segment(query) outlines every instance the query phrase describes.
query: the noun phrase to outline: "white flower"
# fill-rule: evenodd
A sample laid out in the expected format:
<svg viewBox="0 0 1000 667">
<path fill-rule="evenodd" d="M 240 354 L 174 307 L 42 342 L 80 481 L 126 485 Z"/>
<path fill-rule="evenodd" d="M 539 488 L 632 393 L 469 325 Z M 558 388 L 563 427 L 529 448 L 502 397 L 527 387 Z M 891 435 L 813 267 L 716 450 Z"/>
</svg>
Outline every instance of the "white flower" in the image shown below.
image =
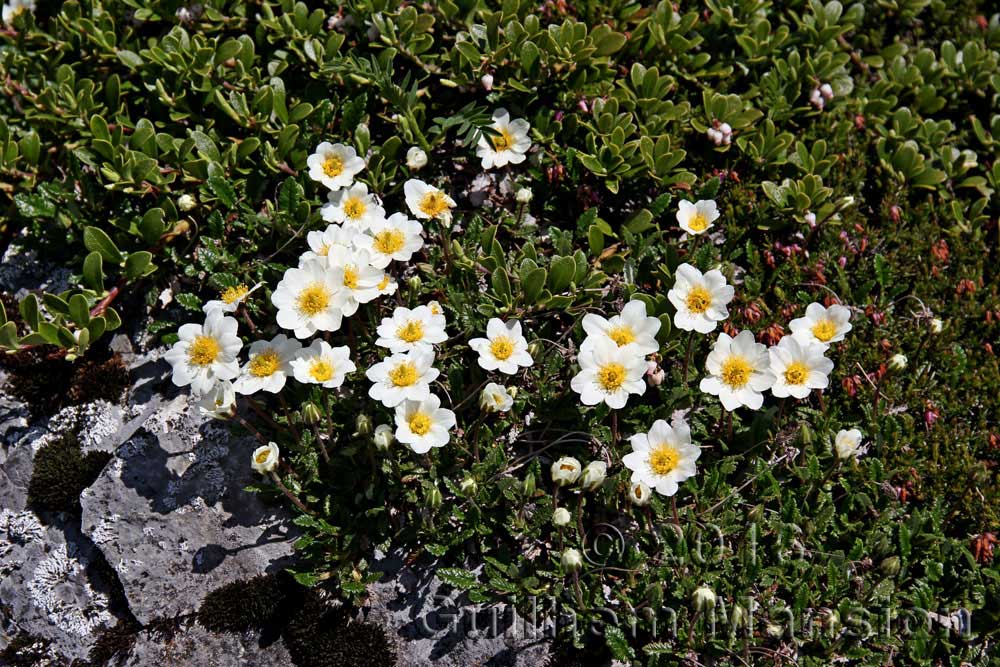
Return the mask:
<svg viewBox="0 0 1000 667">
<path fill-rule="evenodd" d="M 321 217 L 328 222 L 343 223 L 346 227 L 361 231 L 365 231 L 374 221 L 385 218 L 385 211 L 373 193 L 369 195 L 367 185 L 363 183 L 355 183 L 349 189 L 328 192 L 328 202 L 321 207 Z"/>
<path fill-rule="evenodd" d="M 365 250 L 357 248 L 344 248 L 336 246 L 331 248 L 327 260 L 329 268 L 328 272 L 333 282 L 337 287 L 335 302 L 344 317 L 349 317 L 356 312 L 360 304 L 369 302 L 380 296 L 378 287 L 383 281 L 386 273 L 371 264 L 371 255 Z"/>
<path fill-rule="evenodd" d="M 703 274 L 696 268 L 683 262 L 676 270 L 674 287 L 668 292 L 668 299 L 675 308 L 674 323 L 678 328 L 687 331 L 695 331 L 703 334 L 712 332 L 720 321 L 724 320 L 729 316 L 727 305 L 733 299 L 735 291 L 733 287 L 727 284 L 724 275 L 718 270 L 711 270 Z"/>
<path fill-rule="evenodd" d="M 253 469 L 259 473 L 266 474 L 275 470 L 279 460 L 280 452 L 276 443 L 270 442 L 268 445 L 259 447 L 253 452 L 251 464 Z"/>
<path fill-rule="evenodd" d="M 850 322 L 851 313 L 849 309 L 841 305 L 832 305 L 828 308 L 814 302 L 809 305 L 806 309 L 805 317 L 794 319 L 788 324 L 792 333 L 801 339 L 822 344 L 827 347 L 830 343 L 842 341 L 847 333 L 853 328 Z"/>
<path fill-rule="evenodd" d="M 199 394 L 208 393 L 218 381 L 235 379 L 240 373 L 237 356 L 243 344 L 237 333 L 238 325 L 235 319 L 227 316 L 220 310 L 212 310 L 207 315 L 203 325 L 191 323 L 182 325 L 178 331 L 178 340 L 164 356 L 165 360 L 172 365 L 172 382 L 178 386 L 191 385 L 192 393 Z"/>
<path fill-rule="evenodd" d="M 346 374 L 356 371 L 356 366 L 350 359 L 350 349 L 346 346 L 333 347 L 325 341 L 317 339 L 308 347 L 300 350 L 292 360 L 290 364 L 294 377 L 298 382 L 308 384 L 320 384 L 323 388 L 332 389 L 339 387 L 343 384 Z"/>
<path fill-rule="evenodd" d="M 177 201 L 177 206 L 183 213 L 191 210 L 197 206 L 197 201 L 195 197 L 190 194 L 182 194 Z"/>
<path fill-rule="evenodd" d="M 518 321 L 513 321 L 506 323 L 497 318 L 491 318 L 487 325 L 486 338 L 474 338 L 469 341 L 469 347 L 479 353 L 479 365 L 484 369 L 490 371 L 497 370 L 506 374 L 516 374 L 520 367 L 529 367 L 534 363 L 528 349 L 528 345 Z"/>
<path fill-rule="evenodd" d="M 391 318 L 384 318 L 376 330 L 379 336 L 375 341 L 376 345 L 389 348 L 392 353 L 404 352 L 419 348 L 432 351 L 434 345 L 445 342 L 447 338 L 445 327 L 445 319 L 443 315 L 434 315 L 426 305 L 411 309 L 404 307 L 396 307 Z"/>
<path fill-rule="evenodd" d="M 713 590 L 705 586 L 701 586 L 692 593 L 692 601 L 696 609 L 700 611 L 705 611 L 713 609 L 716 605 L 717 597 Z"/>
<path fill-rule="evenodd" d="M 553 511 L 552 518 L 553 525 L 560 527 L 568 525 L 571 520 L 571 516 L 569 512 L 566 508 L 560 507 Z"/>
<path fill-rule="evenodd" d="M 406 163 L 408 168 L 414 171 L 421 169 L 428 163 L 428 157 L 425 151 L 416 146 L 411 146 L 406 153 Z"/>
<path fill-rule="evenodd" d="M 937 334 L 941 333 L 943 329 L 943 323 L 941 319 L 937 318 L 933 318 L 930 322 L 930 329 L 932 333 Z"/>
<path fill-rule="evenodd" d="M 699 447 L 691 443 L 690 429 L 684 421 L 675 421 L 672 426 L 663 420 L 656 420 L 649 432 L 634 435 L 629 439 L 633 451 L 623 457 L 622 462 L 632 473 L 630 482 L 644 484 L 665 496 L 672 496 L 677 492 L 680 483 L 696 474 L 696 462 L 701 452 Z"/>
<path fill-rule="evenodd" d="M 516 191 L 515 198 L 518 204 L 526 205 L 532 201 L 533 197 L 533 192 L 530 188 L 526 187 L 522 187 Z"/>
<path fill-rule="evenodd" d="M 639 482 L 637 483 L 631 483 L 628 490 L 628 497 L 631 502 L 638 506 L 646 506 L 650 501 L 652 496 L 650 487 L 643 483 Z"/>
<path fill-rule="evenodd" d="M 456 202 L 448 195 L 437 188 L 417 179 L 409 179 L 404 184 L 404 192 L 406 203 L 413 214 L 419 219 L 440 219 L 446 224 L 450 223 L 451 209 L 456 206 Z"/>
<path fill-rule="evenodd" d="M 450 441 L 449 430 L 456 425 L 455 412 L 441 407 L 441 400 L 435 395 L 431 394 L 421 400 L 406 400 L 396 407 L 395 420 L 397 426 L 395 436 L 398 441 L 409 445 L 414 452 L 420 454 L 427 453 L 431 448 L 442 447 Z"/>
<path fill-rule="evenodd" d="M 769 368 L 769 356 L 765 345 L 756 343 L 751 331 L 742 331 L 734 339 L 725 333 L 720 333 L 712 351 L 708 356 L 706 366 L 709 375 L 700 381 L 700 390 L 706 393 L 719 396 L 724 408 L 731 411 L 743 406 L 756 410 L 762 406 L 763 400 L 762 392 L 770 388 L 774 381 L 774 377 Z"/>
<path fill-rule="evenodd" d="M 861 445 L 863 436 L 860 430 L 856 429 L 841 430 L 836 434 L 834 444 L 837 457 L 841 459 L 858 458 L 863 452 Z"/>
<path fill-rule="evenodd" d="M 714 222 L 720 215 L 715 200 L 700 200 L 694 203 L 684 200 L 680 200 L 676 218 L 681 228 L 690 234 L 695 235 L 703 233 L 712 227 Z"/>
<path fill-rule="evenodd" d="M 889 367 L 893 370 L 899 371 L 905 369 L 908 364 L 908 360 L 907 356 L 901 353 L 897 353 L 890 358 Z"/>
<path fill-rule="evenodd" d="M 300 257 L 299 265 L 302 266 L 306 262 L 317 259 L 326 260 L 333 248 L 352 249 L 354 246 L 354 240 L 360 233 L 357 229 L 336 224 L 331 224 L 321 231 L 308 231 L 306 238 L 310 250 L 303 253 Z"/>
<path fill-rule="evenodd" d="M 369 252 L 373 266 L 383 270 L 394 260 L 404 262 L 409 261 L 412 255 L 423 246 L 422 232 L 424 227 L 418 222 L 409 218 L 403 213 L 395 213 L 385 219 L 372 221 L 367 234 L 359 235 L 355 240 L 355 245 Z"/>
<path fill-rule="evenodd" d="M 789 396 L 799 399 L 806 398 L 813 389 L 825 389 L 829 383 L 829 376 L 835 364 L 824 356 L 827 347 L 820 344 L 807 342 L 794 336 L 784 336 L 777 344 L 769 349 L 770 369 L 775 378 L 770 390 L 775 397 L 783 398 Z"/>
<path fill-rule="evenodd" d="M 583 559 L 581 554 L 577 549 L 571 548 L 567 548 L 561 553 L 560 563 L 563 570 L 567 572 L 574 572 L 580 570 L 583 564 Z"/>
<path fill-rule="evenodd" d="M 387 424 L 380 424 L 375 429 L 373 435 L 373 441 L 376 447 L 380 451 L 385 451 L 389 449 L 395 441 L 395 437 L 393 427 Z"/>
<path fill-rule="evenodd" d="M 2 19 L 5 24 L 11 25 L 16 17 L 25 12 L 34 12 L 36 7 L 34 0 L 10 0 L 2 6 Z"/>
<path fill-rule="evenodd" d="M 575 483 L 581 475 L 582 467 L 580 463 L 576 458 L 565 456 L 552 463 L 551 470 L 551 475 L 554 483 L 560 486 L 567 486 Z"/>
<path fill-rule="evenodd" d="M 585 405 L 594 405 L 604 402 L 610 407 L 616 409 L 624 407 L 630 394 L 643 395 L 647 386 L 643 379 L 646 368 L 645 359 L 626 348 L 620 348 L 611 340 L 597 337 L 591 345 L 581 347 L 581 352 L 578 360 L 582 370 L 570 380 L 572 389 L 580 394 L 581 402 Z"/>
<path fill-rule="evenodd" d="M 602 486 L 606 478 L 607 470 L 607 464 L 602 461 L 591 461 L 582 471 L 580 479 L 580 484 L 583 490 L 588 491 L 596 491 Z"/>
<path fill-rule="evenodd" d="M 513 398 L 509 392 L 504 386 L 490 382 L 485 386 L 480 395 L 480 406 L 483 411 L 488 413 L 509 411 L 513 405 Z"/>
<path fill-rule="evenodd" d="M 582 325 L 588 336 L 580 347 L 582 351 L 594 344 L 596 340 L 603 339 L 611 341 L 617 346 L 635 355 L 644 356 L 658 351 L 660 346 L 655 337 L 661 326 L 659 318 L 647 316 L 645 302 L 634 300 L 626 304 L 620 314 L 607 319 L 591 312 L 583 317 Z"/>
<path fill-rule="evenodd" d="M 394 354 L 374 365 L 366 371 L 366 377 L 373 383 L 368 392 L 371 398 L 381 401 L 387 407 L 395 407 L 405 400 L 420 402 L 425 401 L 430 395 L 430 383 L 438 377 L 439 371 L 433 368 L 434 353 L 420 348 L 407 353 Z"/>
<path fill-rule="evenodd" d="M 493 121 L 492 128 L 498 133 L 488 137 L 481 133 L 477 149 L 477 156 L 481 158 L 482 169 L 502 168 L 508 164 L 518 164 L 524 161 L 532 143 L 528 135 L 530 128 L 529 123 L 522 119 L 511 120 L 507 111 L 501 108 L 496 110 L 493 114 Z"/>
<path fill-rule="evenodd" d="M 398 288 L 398 283 L 389 273 L 384 273 L 380 282 L 376 285 L 376 289 L 379 296 L 390 295 L 395 294 Z"/>
<path fill-rule="evenodd" d="M 444 312 L 442 307 L 438 301 L 433 300 L 427 303 L 428 308 L 430 309 L 433 315 L 439 315 L 444 317 Z"/>
<path fill-rule="evenodd" d="M 296 338 L 306 338 L 311 336 L 317 331 L 334 331 L 340 328 L 342 320 L 342 312 L 337 298 L 340 287 L 335 281 L 334 273 L 328 269 L 326 263 L 320 260 L 312 260 L 303 263 L 301 267 L 288 269 L 272 294 L 272 304 L 279 309 L 275 320 L 281 328 L 293 330 Z"/>
<path fill-rule="evenodd" d="M 236 394 L 231 381 L 224 380 L 216 383 L 212 389 L 198 397 L 197 404 L 203 414 L 221 419 L 226 419 L 233 416 L 235 410 Z"/>
<path fill-rule="evenodd" d="M 248 296 L 263 285 L 259 283 L 250 288 L 244 284 L 228 287 L 221 292 L 219 300 L 211 300 L 204 304 L 203 311 L 207 313 L 214 309 L 218 309 L 226 313 L 231 313 L 236 311 L 241 304 L 245 302 Z"/>
<path fill-rule="evenodd" d="M 301 349 L 301 344 L 296 339 L 289 339 L 283 334 L 279 334 L 270 341 L 258 340 L 251 344 L 249 351 L 249 361 L 243 366 L 241 376 L 234 382 L 234 388 L 238 393 L 246 395 L 255 393 L 262 390 L 271 393 L 278 393 L 284 386 L 291 368 L 291 361 Z"/>
<path fill-rule="evenodd" d="M 321 142 L 317 147 L 315 152 L 307 158 L 308 174 L 312 180 L 320 182 L 331 190 L 337 190 L 350 186 L 353 182 L 355 175 L 365 168 L 365 160 L 358 156 L 354 148 L 338 143 Z"/>
</svg>

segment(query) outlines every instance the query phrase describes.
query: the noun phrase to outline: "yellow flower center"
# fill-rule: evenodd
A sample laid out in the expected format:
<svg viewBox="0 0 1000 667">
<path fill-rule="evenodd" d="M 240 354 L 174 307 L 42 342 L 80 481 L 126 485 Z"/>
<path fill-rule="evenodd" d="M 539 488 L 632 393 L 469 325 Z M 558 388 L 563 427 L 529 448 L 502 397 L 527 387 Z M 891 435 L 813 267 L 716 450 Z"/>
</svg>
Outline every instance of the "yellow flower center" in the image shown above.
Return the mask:
<svg viewBox="0 0 1000 667">
<path fill-rule="evenodd" d="M 597 381 L 601 388 L 608 392 L 613 392 L 619 390 L 625 382 L 627 375 L 624 366 L 615 362 L 604 365 L 597 371 Z"/>
<path fill-rule="evenodd" d="M 220 347 L 216 339 L 211 336 L 200 335 L 195 337 L 189 348 L 189 364 L 196 366 L 208 366 L 216 360 L 220 352 Z"/>
<path fill-rule="evenodd" d="M 317 382 L 328 382 L 333 376 L 334 369 L 332 364 L 328 360 L 321 358 L 313 360 L 310 364 L 308 371 L 309 376 Z"/>
<path fill-rule="evenodd" d="M 351 197 L 345 201 L 343 208 L 345 216 L 352 219 L 357 219 L 361 217 L 365 214 L 367 206 L 361 198 Z"/>
<path fill-rule="evenodd" d="M 270 450 L 264 450 L 257 454 L 255 458 L 256 463 L 260 464 L 264 464 L 268 459 L 270 454 Z"/>
<path fill-rule="evenodd" d="M 635 496 L 637 500 L 642 500 L 643 496 L 643 492 L 642 487 L 638 486 L 635 486 L 633 490 Z"/>
<path fill-rule="evenodd" d="M 322 169 L 326 176 L 333 178 L 339 176 L 343 171 L 344 164 L 342 159 L 335 155 L 330 155 L 323 161 Z"/>
<path fill-rule="evenodd" d="M 319 256 L 328 256 L 330 248 L 329 244 L 323 243 L 320 247 L 315 253 Z"/>
<path fill-rule="evenodd" d="M 274 349 L 269 349 L 254 356 L 249 363 L 249 370 L 250 374 L 256 377 L 267 377 L 273 374 L 279 369 L 280 363 L 280 357 Z"/>
<path fill-rule="evenodd" d="M 352 265 L 346 265 L 344 269 L 343 285 L 348 288 L 353 290 L 358 288 L 359 273 L 357 267 Z"/>
<path fill-rule="evenodd" d="M 734 389 L 739 389 L 743 387 L 747 384 L 752 373 L 752 366 L 745 358 L 734 355 L 728 358 L 722 365 L 721 376 L 722 382 Z"/>
<path fill-rule="evenodd" d="M 812 328 L 813 335 L 820 341 L 825 343 L 829 341 L 836 335 L 837 329 L 835 323 L 828 319 L 823 319 L 816 323 Z"/>
<path fill-rule="evenodd" d="M 409 427 L 412 432 L 419 436 L 427 435 L 432 425 L 432 420 L 427 414 L 418 412 L 411 416 L 408 422 Z"/>
<path fill-rule="evenodd" d="M 439 306 L 440 305 L 434 304 L 430 304 L 429 307 L 430 310 L 433 315 L 439 315 L 443 312 Z"/>
<path fill-rule="evenodd" d="M 404 247 L 405 241 L 405 236 L 403 232 L 397 229 L 387 229 L 376 234 L 374 238 L 373 247 L 380 253 L 390 255 L 399 251 Z"/>
<path fill-rule="evenodd" d="M 620 347 L 624 346 L 635 341 L 636 337 L 631 328 L 625 325 L 619 325 L 608 330 L 607 335 Z"/>
<path fill-rule="evenodd" d="M 693 286 L 686 297 L 686 305 L 689 311 L 695 314 L 702 314 L 708 309 L 712 302 L 711 294 L 707 289 L 701 286 Z"/>
<path fill-rule="evenodd" d="M 499 135 L 494 135 L 490 138 L 495 151 L 501 151 L 508 150 L 513 146 L 514 139 L 508 130 L 505 128 L 500 131 Z"/>
<path fill-rule="evenodd" d="M 688 226 L 693 232 L 701 232 L 708 228 L 709 222 L 706 216 L 700 213 L 695 213 L 689 221 Z"/>
<path fill-rule="evenodd" d="M 423 323 L 419 320 L 411 320 L 397 329 L 397 336 L 404 341 L 410 343 L 420 341 L 424 335 L 424 330 Z"/>
<path fill-rule="evenodd" d="M 236 286 L 227 288 L 221 293 L 220 297 L 223 302 L 227 304 L 231 304 L 238 301 L 244 297 L 250 292 L 248 288 L 244 283 Z"/>
<path fill-rule="evenodd" d="M 389 371 L 388 376 L 393 385 L 399 387 L 403 387 L 410 386 L 416 383 L 418 376 L 417 370 L 414 364 L 408 361 L 404 361 Z"/>
<path fill-rule="evenodd" d="M 388 274 L 384 274 L 383 278 L 378 285 L 377 288 L 380 291 L 385 290 L 388 286 L 391 280 L 391 278 Z"/>
<path fill-rule="evenodd" d="M 501 361 L 507 360 L 514 353 L 514 343 L 508 336 L 500 336 L 490 341 L 490 352 L 495 358 Z"/>
<path fill-rule="evenodd" d="M 649 466 L 657 475 L 667 475 L 678 467 L 680 460 L 680 454 L 677 449 L 668 444 L 661 444 L 651 451 L 649 455 Z"/>
<path fill-rule="evenodd" d="M 809 376 L 809 369 L 805 364 L 800 361 L 795 361 L 787 366 L 784 372 L 784 377 L 787 383 L 793 385 L 800 385 L 805 383 Z"/>
<path fill-rule="evenodd" d="M 307 316 L 314 316 L 326 309 L 329 304 L 331 295 L 323 284 L 317 282 L 310 285 L 301 291 L 297 298 L 298 309 Z"/>
<path fill-rule="evenodd" d="M 447 211 L 450 207 L 446 197 L 444 193 L 436 190 L 432 190 L 425 193 L 422 197 L 418 206 L 421 211 L 432 218 L 437 216 Z"/>
</svg>

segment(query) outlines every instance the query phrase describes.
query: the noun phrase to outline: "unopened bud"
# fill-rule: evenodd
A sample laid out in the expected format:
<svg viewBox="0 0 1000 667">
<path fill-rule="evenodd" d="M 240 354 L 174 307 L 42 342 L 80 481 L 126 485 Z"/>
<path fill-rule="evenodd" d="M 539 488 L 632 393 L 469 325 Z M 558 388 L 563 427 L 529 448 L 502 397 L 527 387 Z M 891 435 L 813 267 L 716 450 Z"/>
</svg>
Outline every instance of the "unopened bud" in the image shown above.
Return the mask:
<svg viewBox="0 0 1000 667">
<path fill-rule="evenodd" d="M 356 435 L 361 436 L 367 436 L 373 434 L 373 426 L 371 418 L 365 414 L 359 414 L 356 419 Z"/>
<path fill-rule="evenodd" d="M 529 472 L 526 476 L 522 485 L 522 492 L 525 497 L 533 497 L 536 491 L 536 481 L 533 473 Z"/>
<path fill-rule="evenodd" d="M 197 206 L 197 200 L 192 194 L 182 194 L 177 200 L 177 205 L 180 210 L 184 212 L 190 211 Z"/>
<path fill-rule="evenodd" d="M 525 205 L 529 203 L 533 197 L 533 193 L 531 189 L 526 187 L 518 189 L 515 196 L 516 200 L 519 204 Z"/>
<path fill-rule="evenodd" d="M 568 548 L 563 551 L 561 557 L 561 566 L 565 572 L 573 572 L 578 571 L 582 568 L 583 562 L 581 553 L 577 550 L 572 548 Z"/>
<path fill-rule="evenodd" d="M 930 329 L 932 333 L 937 334 L 941 333 L 943 329 L 943 323 L 941 319 L 937 318 L 933 318 L 930 323 Z"/>
<path fill-rule="evenodd" d="M 441 491 L 436 487 L 432 487 L 425 492 L 425 503 L 428 508 L 433 509 L 439 508 L 443 503 L 443 497 Z"/>
<path fill-rule="evenodd" d="M 705 611 L 713 609 L 716 604 L 716 595 L 713 590 L 705 586 L 701 586 L 692 593 L 692 602 L 695 608 L 700 611 Z"/>
<path fill-rule="evenodd" d="M 314 424 L 319 422 L 322 420 L 323 416 L 322 412 L 316 404 L 312 402 L 307 402 L 302 409 L 302 418 L 304 423 L 309 424 Z"/>
<path fill-rule="evenodd" d="M 461 494 L 466 497 L 474 496 L 478 490 L 478 485 L 475 479 L 471 477 L 467 477 L 462 480 L 459 486 Z"/>
<path fill-rule="evenodd" d="M 901 559 L 897 556 L 892 556 L 883 560 L 879 566 L 882 573 L 888 576 L 894 576 L 899 573 L 901 566 Z"/>
<path fill-rule="evenodd" d="M 908 363 L 908 359 L 905 354 L 900 353 L 896 353 L 890 360 L 889 365 L 891 369 L 898 371 L 905 369 Z"/>
<path fill-rule="evenodd" d="M 571 522 L 571 515 L 567 509 L 560 507 L 553 512 L 552 519 L 552 523 L 559 528 L 567 525 Z"/>
<path fill-rule="evenodd" d="M 375 429 L 373 435 L 373 440 L 376 447 L 379 451 L 384 451 L 389 449 L 395 441 L 395 438 L 393 428 L 387 424 L 380 424 Z"/>
</svg>

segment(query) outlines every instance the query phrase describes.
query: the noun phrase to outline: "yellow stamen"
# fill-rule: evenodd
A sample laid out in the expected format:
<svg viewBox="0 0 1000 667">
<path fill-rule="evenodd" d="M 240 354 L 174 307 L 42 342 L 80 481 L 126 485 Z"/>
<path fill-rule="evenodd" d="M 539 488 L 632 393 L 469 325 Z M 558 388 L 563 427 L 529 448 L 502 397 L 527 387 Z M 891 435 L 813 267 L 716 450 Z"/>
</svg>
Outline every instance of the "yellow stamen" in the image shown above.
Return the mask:
<svg viewBox="0 0 1000 667">
<path fill-rule="evenodd" d="M 620 389 L 623 385 L 627 377 L 626 370 L 623 365 L 615 362 L 611 362 L 601 367 L 597 374 L 597 380 L 602 389 L 608 392 L 614 392 Z"/>
<path fill-rule="evenodd" d="M 256 377 L 267 377 L 275 373 L 280 368 L 280 358 L 276 351 L 272 349 L 268 349 L 256 355 L 251 359 L 248 366 L 250 374 Z"/>
<path fill-rule="evenodd" d="M 264 450 L 257 454 L 255 458 L 256 463 L 260 464 L 264 464 L 268 459 L 270 454 L 270 450 Z"/>
<path fill-rule="evenodd" d="M 399 387 L 403 387 L 410 386 L 416 383 L 418 376 L 417 370 L 414 364 L 408 361 L 404 361 L 394 368 L 389 371 L 388 376 L 393 385 Z"/>
<path fill-rule="evenodd" d="M 729 357 L 722 365 L 721 374 L 722 382 L 734 389 L 739 389 L 743 387 L 747 384 L 752 373 L 752 367 L 748 361 L 742 357 L 734 355 Z"/>
<path fill-rule="evenodd" d="M 348 288 L 353 290 L 358 288 L 359 273 L 357 267 L 349 265 L 344 267 L 343 285 Z"/>
<path fill-rule="evenodd" d="M 236 286 L 227 288 L 221 293 L 220 297 L 223 302 L 227 304 L 231 304 L 245 297 L 249 292 L 248 287 L 244 284 L 240 284 Z"/>
<path fill-rule="evenodd" d="M 800 361 L 795 361 L 787 366 L 784 372 L 784 377 L 787 383 L 793 385 L 800 385 L 805 383 L 809 376 L 809 369 L 805 364 Z"/>
<path fill-rule="evenodd" d="M 425 193 L 422 197 L 418 206 L 421 211 L 432 218 L 448 211 L 450 206 L 444 193 L 436 190 L 432 190 Z"/>
<path fill-rule="evenodd" d="M 326 176 L 333 178 L 339 176 L 343 171 L 344 164 L 342 159 L 335 155 L 330 155 L 323 161 L 322 168 Z"/>
<path fill-rule="evenodd" d="M 344 212 L 346 217 L 353 219 L 357 219 L 362 217 L 365 214 L 367 206 L 363 200 L 359 198 L 351 197 L 346 200 L 343 207 Z"/>
<path fill-rule="evenodd" d="M 514 138 L 506 128 L 500 130 L 500 133 L 491 137 L 491 141 L 495 151 L 499 152 L 500 151 L 508 150 L 513 147 Z"/>
<path fill-rule="evenodd" d="M 609 329 L 607 335 L 620 347 L 624 346 L 635 341 L 636 337 L 631 328 L 625 325 L 620 325 Z"/>
<path fill-rule="evenodd" d="M 373 245 L 376 251 L 383 254 L 390 255 L 399 251 L 405 246 L 405 236 L 403 232 L 397 229 L 387 229 L 376 234 L 374 238 Z"/>
<path fill-rule="evenodd" d="M 321 383 L 329 381 L 333 376 L 334 369 L 332 364 L 328 360 L 321 358 L 313 360 L 310 364 L 308 371 L 310 377 L 316 381 Z"/>
<path fill-rule="evenodd" d="M 411 320 L 397 329 L 397 336 L 404 341 L 409 343 L 413 343 L 421 340 L 424 335 L 424 330 L 423 323 L 419 320 Z"/>
<path fill-rule="evenodd" d="M 702 213 L 695 213 L 688 223 L 688 227 L 695 232 L 703 232 L 709 225 L 709 221 Z"/>
<path fill-rule="evenodd" d="M 705 288 L 701 286 L 693 286 L 689 292 L 685 300 L 688 310 L 695 314 L 702 314 L 708 309 L 712 301 L 711 293 Z"/>
<path fill-rule="evenodd" d="M 514 353 L 514 343 L 508 336 L 500 336 L 490 341 L 490 351 L 495 358 L 501 361 L 507 360 Z"/>
<path fill-rule="evenodd" d="M 830 341 L 837 334 L 837 328 L 835 323 L 828 319 L 823 319 L 816 323 L 811 330 L 814 336 L 820 341 L 825 343 Z"/>
<path fill-rule="evenodd" d="M 195 337 L 189 348 L 188 354 L 190 364 L 196 366 L 208 366 L 216 360 L 220 352 L 220 347 L 216 339 L 209 336 L 200 335 Z"/>
<path fill-rule="evenodd" d="M 320 247 L 315 253 L 319 256 L 328 256 L 330 248 L 329 244 L 323 243 Z"/>
<path fill-rule="evenodd" d="M 680 454 L 677 449 L 665 443 L 658 446 L 649 453 L 649 466 L 657 475 L 667 475 L 678 467 L 680 460 Z"/>
<path fill-rule="evenodd" d="M 311 284 L 301 291 L 297 298 L 297 305 L 299 310 L 307 316 L 314 316 L 326 309 L 329 304 L 331 295 L 323 284 L 317 282 Z"/>
<path fill-rule="evenodd" d="M 385 274 L 380 282 L 377 287 L 378 291 L 382 291 L 386 289 L 390 283 L 391 279 L 389 275 Z"/>
<path fill-rule="evenodd" d="M 432 422 L 430 416 L 419 412 L 411 416 L 408 422 L 410 429 L 415 435 L 422 436 L 427 434 L 431 428 Z"/>
</svg>

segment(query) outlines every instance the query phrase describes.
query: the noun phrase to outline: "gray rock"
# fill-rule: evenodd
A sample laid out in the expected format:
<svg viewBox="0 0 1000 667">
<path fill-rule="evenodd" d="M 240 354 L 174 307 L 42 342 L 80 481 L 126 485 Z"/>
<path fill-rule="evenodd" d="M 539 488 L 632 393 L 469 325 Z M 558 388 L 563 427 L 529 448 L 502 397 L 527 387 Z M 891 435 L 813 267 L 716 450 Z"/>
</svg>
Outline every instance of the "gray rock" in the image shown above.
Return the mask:
<svg viewBox="0 0 1000 667">
<path fill-rule="evenodd" d="M 59 293 L 67 289 L 71 272 L 69 268 L 54 265 L 39 258 L 36 251 L 24 247 L 17 239 L 9 244 L 0 261 L 0 290 L 10 293 L 19 299 L 26 295 L 28 291 L 42 290 L 54 293 Z M 22 232 L 22 236 L 26 236 L 28 232 L 25 228 Z"/>
<path fill-rule="evenodd" d="M 385 573 L 385 578 L 369 587 L 369 596 L 365 610 L 366 620 L 381 624 L 389 635 L 397 639 L 398 667 L 414 667 L 430 665 L 464 667 L 487 665 L 494 667 L 537 667 L 547 663 L 551 643 L 543 628 L 515 615 L 512 606 L 475 604 L 436 577 L 434 565 L 423 560 L 408 567 L 398 555 L 377 558 L 371 570 Z"/>
<path fill-rule="evenodd" d="M 123 442 L 99 479 L 81 495 L 83 530 L 103 552 L 121 580 L 131 610 L 140 623 L 195 611 L 204 595 L 220 585 L 285 568 L 293 554 L 289 512 L 281 507 L 267 505 L 243 488 L 255 481 L 248 461 L 255 442 L 231 435 L 229 426 L 203 418 L 185 393 L 169 399 L 156 393 L 167 370 L 161 363 L 158 381 L 145 382 L 145 392 L 137 390 L 133 396 L 149 395 L 147 403 L 134 406 L 135 417 L 128 423 L 134 434 Z"/>
<path fill-rule="evenodd" d="M 141 632 L 124 667 L 147 667 L 151 665 L 169 665 L 173 667 L 290 667 L 293 663 L 283 643 L 279 641 L 264 646 L 260 646 L 256 633 L 238 634 L 217 634 L 209 632 L 197 625 L 191 624 L 183 627 L 177 632 L 168 636 L 159 633 Z"/>
</svg>

